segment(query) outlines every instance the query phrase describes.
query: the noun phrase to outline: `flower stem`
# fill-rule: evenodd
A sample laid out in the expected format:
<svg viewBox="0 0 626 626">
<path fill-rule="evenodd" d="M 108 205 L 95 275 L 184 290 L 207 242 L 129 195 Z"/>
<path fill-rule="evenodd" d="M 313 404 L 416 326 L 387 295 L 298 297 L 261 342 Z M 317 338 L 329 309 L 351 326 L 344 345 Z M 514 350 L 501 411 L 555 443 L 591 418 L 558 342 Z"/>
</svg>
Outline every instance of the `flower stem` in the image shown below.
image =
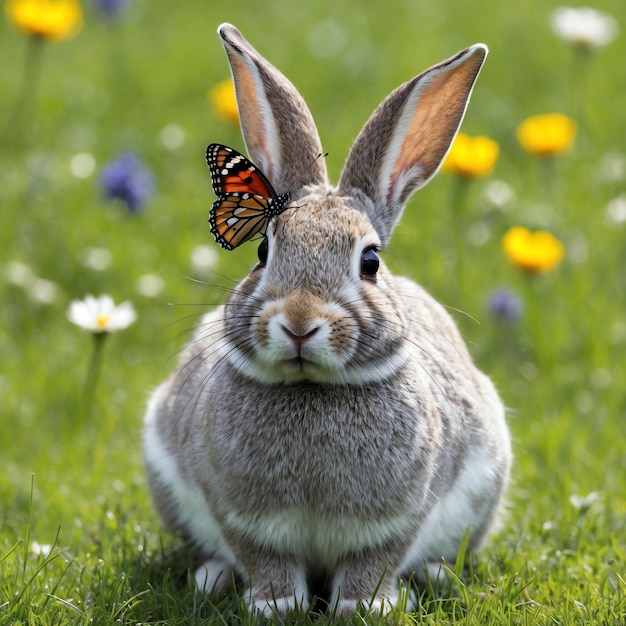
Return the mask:
<svg viewBox="0 0 626 626">
<path fill-rule="evenodd" d="M 93 409 L 94 400 L 102 363 L 103 346 L 109 333 L 95 333 L 92 335 L 94 340 L 92 353 L 85 379 L 83 387 L 81 401 L 79 407 L 81 418 L 88 419 Z"/>
<path fill-rule="evenodd" d="M 557 194 L 558 176 L 556 160 L 554 156 L 547 156 L 540 159 L 539 165 L 541 166 L 540 177 L 540 189 L 541 197 L 547 200 L 549 204 L 554 205 Z"/>
<path fill-rule="evenodd" d="M 19 147 L 21 142 L 22 147 L 27 147 L 30 142 L 30 133 L 26 133 L 26 128 L 32 129 L 34 124 L 26 124 L 34 119 L 33 110 L 40 80 L 43 50 L 45 42 L 43 37 L 32 35 L 27 42 L 24 60 L 24 66 L 19 89 L 12 114 L 8 116 L 7 124 L 4 135 L 5 139 L 5 145 L 10 149 L 15 149 Z"/>
<path fill-rule="evenodd" d="M 456 176 L 452 186 L 451 209 L 451 226 L 454 238 L 456 250 L 456 259 L 455 274 L 459 287 L 463 288 L 463 279 L 462 274 L 465 269 L 465 243 L 463 235 L 465 228 L 464 215 L 467 205 L 467 199 L 469 188 L 469 179 L 464 176 Z"/>
</svg>

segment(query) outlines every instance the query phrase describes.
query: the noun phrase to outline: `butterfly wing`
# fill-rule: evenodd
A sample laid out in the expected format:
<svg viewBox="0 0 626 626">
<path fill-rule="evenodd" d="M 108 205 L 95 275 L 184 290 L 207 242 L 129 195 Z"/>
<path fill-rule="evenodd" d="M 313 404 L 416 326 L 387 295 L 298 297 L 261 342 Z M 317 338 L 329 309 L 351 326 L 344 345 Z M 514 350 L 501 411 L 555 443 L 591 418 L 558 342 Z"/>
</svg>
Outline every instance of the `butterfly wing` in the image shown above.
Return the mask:
<svg viewBox="0 0 626 626">
<path fill-rule="evenodd" d="M 284 211 L 290 200 L 290 194 L 286 193 L 278 196 L 265 176 L 244 156 L 232 148 L 219 144 L 209 144 L 206 153 L 206 158 L 212 177 L 214 190 L 218 198 L 211 208 L 209 219 L 212 233 L 219 244 L 226 249 L 231 250 L 260 233 L 265 233 L 270 220 Z"/>
<path fill-rule="evenodd" d="M 289 200 L 288 194 L 280 195 L 275 202 L 259 195 L 234 193 L 218 197 L 210 212 L 209 221 L 212 233 L 219 244 L 226 249 L 230 250 L 249 240 L 259 233 L 265 233 L 271 218 L 284 211 Z"/>
<path fill-rule="evenodd" d="M 219 144 L 210 144 L 206 151 L 206 158 L 212 177 L 214 190 L 217 196 L 233 193 L 249 193 L 258 195 L 268 199 L 273 199 L 277 195 L 269 181 L 257 167 L 243 155 L 232 148 Z"/>
</svg>

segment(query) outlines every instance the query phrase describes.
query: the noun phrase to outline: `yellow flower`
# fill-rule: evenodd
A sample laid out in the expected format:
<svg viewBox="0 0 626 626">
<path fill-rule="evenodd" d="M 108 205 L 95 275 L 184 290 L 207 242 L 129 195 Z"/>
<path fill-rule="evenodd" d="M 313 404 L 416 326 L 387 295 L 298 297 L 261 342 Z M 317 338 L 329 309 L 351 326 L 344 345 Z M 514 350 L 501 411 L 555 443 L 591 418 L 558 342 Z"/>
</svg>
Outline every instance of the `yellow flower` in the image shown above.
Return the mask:
<svg viewBox="0 0 626 626">
<path fill-rule="evenodd" d="M 81 5 L 75 0 L 7 0 L 5 7 L 9 20 L 20 30 L 31 35 L 53 40 L 61 40 L 68 39 L 76 35 L 81 28 L 83 23 Z"/>
<path fill-rule="evenodd" d="M 533 116 L 525 120 L 517 129 L 517 137 L 523 149 L 528 153 L 540 156 L 553 156 L 567 152 L 572 149 L 576 135 L 577 129 L 576 123 L 568 116 L 558 113 L 552 113 Z"/>
<path fill-rule="evenodd" d="M 208 94 L 208 99 L 213 106 L 216 115 L 219 119 L 239 123 L 239 117 L 233 81 L 229 78 L 222 81 L 213 87 Z"/>
<path fill-rule="evenodd" d="M 531 273 L 545 272 L 557 266 L 564 257 L 565 249 L 561 241 L 555 237 L 549 232 L 541 230 L 533 232 L 524 227 L 516 226 L 507 231 L 501 241 L 502 248 L 509 260 L 522 269 Z"/>
<path fill-rule="evenodd" d="M 472 136 L 459 132 L 447 156 L 442 165 L 442 170 L 466 177 L 476 177 L 488 175 L 492 172 L 499 154 L 499 146 L 497 142 L 485 136 Z"/>
</svg>

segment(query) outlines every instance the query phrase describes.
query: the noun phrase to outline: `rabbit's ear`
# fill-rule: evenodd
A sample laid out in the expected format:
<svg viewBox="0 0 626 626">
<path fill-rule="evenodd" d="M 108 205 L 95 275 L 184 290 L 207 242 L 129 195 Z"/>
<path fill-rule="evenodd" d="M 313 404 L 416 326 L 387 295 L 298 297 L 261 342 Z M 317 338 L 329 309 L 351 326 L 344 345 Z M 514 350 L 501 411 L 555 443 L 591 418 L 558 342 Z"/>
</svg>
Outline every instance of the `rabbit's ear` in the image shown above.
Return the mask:
<svg viewBox="0 0 626 626">
<path fill-rule="evenodd" d="M 236 94 L 242 132 L 249 156 L 269 179 L 278 194 L 289 192 L 295 197 L 305 185 L 326 183 L 327 177 L 325 158 L 318 158 L 322 152 L 321 144 L 313 118 L 305 102 L 292 83 L 254 49 L 233 25 L 225 23 L 219 26 L 218 33 L 222 39 L 230 63 Z"/>
<path fill-rule="evenodd" d="M 446 61 L 431 68 L 393 91 L 374 112 L 356 139 L 344 167 L 339 184 L 339 190 L 349 195 L 357 189 L 362 192 L 374 203 L 366 210 L 384 245 L 388 241 L 410 195 L 429 181 L 437 171 L 446 155 L 463 119 L 473 86 L 488 51 L 486 45 L 476 44 Z"/>
</svg>

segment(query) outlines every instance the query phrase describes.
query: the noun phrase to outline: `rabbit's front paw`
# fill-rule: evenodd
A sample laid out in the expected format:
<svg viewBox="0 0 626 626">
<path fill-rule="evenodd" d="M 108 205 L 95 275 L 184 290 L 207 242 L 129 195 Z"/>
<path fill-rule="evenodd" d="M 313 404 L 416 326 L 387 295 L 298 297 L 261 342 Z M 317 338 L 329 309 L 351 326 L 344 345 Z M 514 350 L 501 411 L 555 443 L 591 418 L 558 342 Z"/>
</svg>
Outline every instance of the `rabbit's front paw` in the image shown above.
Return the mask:
<svg viewBox="0 0 626 626">
<path fill-rule="evenodd" d="M 299 610 L 305 612 L 308 608 L 309 602 L 303 597 L 298 598 L 296 595 L 279 598 L 276 597 L 260 599 L 250 599 L 248 605 L 251 612 L 258 611 L 268 618 L 277 615 L 284 617 L 288 613 L 295 610 Z"/>
<path fill-rule="evenodd" d="M 233 579 L 234 567 L 225 561 L 219 559 L 211 558 L 203 562 L 197 569 L 194 575 L 197 591 L 200 593 L 207 594 L 213 592 L 221 593 L 225 591 Z"/>
<path fill-rule="evenodd" d="M 294 610 L 306 611 L 309 607 L 308 590 L 304 569 L 294 565 L 285 567 L 268 561 L 264 570 L 252 573 L 252 585 L 246 594 L 248 605 L 251 611 L 259 611 L 268 618 L 276 614 L 283 616 Z"/>
<path fill-rule="evenodd" d="M 376 597 L 373 599 L 364 600 L 356 599 L 340 599 L 336 606 L 336 616 L 349 617 L 357 612 L 361 612 L 373 615 L 384 615 L 388 614 L 394 605 L 394 600 L 381 597 Z"/>
</svg>

